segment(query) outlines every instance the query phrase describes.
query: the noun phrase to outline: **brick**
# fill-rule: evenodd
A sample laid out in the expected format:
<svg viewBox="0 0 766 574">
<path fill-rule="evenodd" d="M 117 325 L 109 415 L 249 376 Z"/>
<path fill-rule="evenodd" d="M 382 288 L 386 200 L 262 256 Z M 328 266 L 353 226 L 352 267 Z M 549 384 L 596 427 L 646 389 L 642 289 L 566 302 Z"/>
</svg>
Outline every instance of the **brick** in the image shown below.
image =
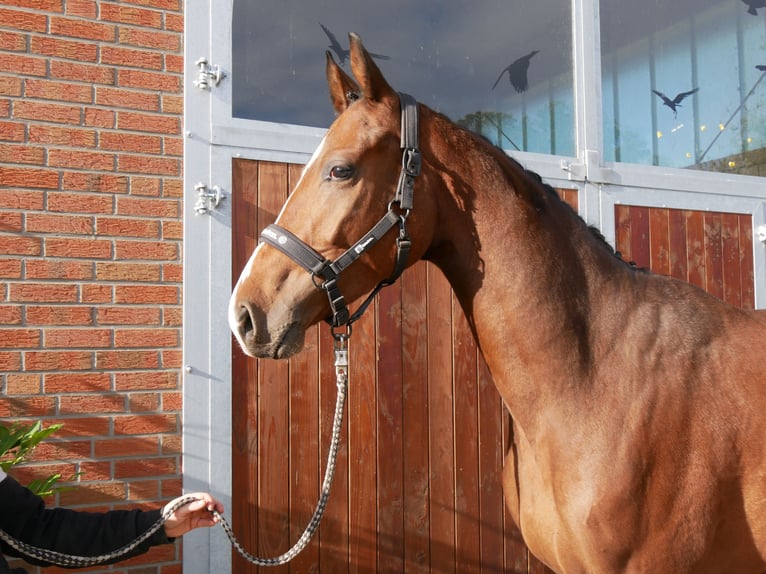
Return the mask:
<svg viewBox="0 0 766 574">
<path fill-rule="evenodd" d="M 8 76 L 2 75 L 0 78 L 0 95 L 15 97 L 20 97 L 22 93 L 22 78 L 15 76 Z"/>
<path fill-rule="evenodd" d="M 150 90 L 164 92 L 179 93 L 181 90 L 182 77 L 169 74 L 166 72 L 158 72 L 130 69 L 119 69 L 117 75 L 117 85 L 125 87 Z"/>
<path fill-rule="evenodd" d="M 109 374 L 98 372 L 91 372 L 87 373 L 47 373 L 43 375 L 44 392 L 48 394 L 72 393 L 95 392 L 106 392 L 111 390 L 111 378 Z"/>
<path fill-rule="evenodd" d="M 117 198 L 117 213 L 121 215 L 128 215 L 148 217 L 167 218 L 180 218 L 180 204 L 178 200 L 150 199 L 138 198 L 130 196 Z M 130 189 L 133 191 L 133 184 Z"/>
<path fill-rule="evenodd" d="M 41 259 L 31 260 L 26 260 L 25 270 L 27 279 L 46 279 L 81 280 L 88 280 L 93 279 L 93 265 L 89 262 L 74 261 L 70 260 L 46 259 Z"/>
<path fill-rule="evenodd" d="M 34 417 L 49 416 L 55 414 L 55 401 L 53 398 L 45 397 L 12 398 L 0 396 L 0 417 L 8 418 L 23 417 Z"/>
<path fill-rule="evenodd" d="M 50 74 L 52 78 L 65 79 L 81 82 L 87 82 L 95 84 L 99 84 L 114 85 L 116 74 L 114 68 L 98 65 L 77 63 L 61 60 L 51 60 L 50 65 Z"/>
<path fill-rule="evenodd" d="M 114 200 L 112 196 L 104 194 L 82 193 L 72 193 L 62 192 L 60 193 L 49 193 L 48 198 L 48 210 L 52 212 L 60 212 L 73 214 L 78 213 L 109 214 L 112 213 Z"/>
<path fill-rule="evenodd" d="M 163 403 L 162 408 L 164 412 L 170 412 L 174 411 L 179 412 L 182 410 L 183 402 L 183 394 L 180 392 L 166 392 L 162 394 Z"/>
<path fill-rule="evenodd" d="M 182 14 L 165 13 L 165 29 L 169 31 L 183 33 L 184 29 L 184 19 Z"/>
<path fill-rule="evenodd" d="M 115 302 L 122 304 L 180 304 L 180 289 L 176 286 L 154 285 L 115 285 Z"/>
<path fill-rule="evenodd" d="M 29 210 L 38 210 L 43 209 L 45 202 L 45 196 L 43 192 L 37 191 L 5 189 L 0 194 L 0 207 L 5 208 Z M 0 180 L 6 183 L 5 177 L 7 177 L 8 172 L 3 173 L 3 169 L 0 165 Z M 58 174 L 54 173 L 56 186 L 58 181 Z"/>
<path fill-rule="evenodd" d="M 113 171 L 115 168 L 115 154 L 109 153 L 61 149 L 50 149 L 48 152 L 48 165 L 52 167 L 58 167 L 80 169 L 92 171 Z"/>
<path fill-rule="evenodd" d="M 25 141 L 26 135 L 26 125 L 20 122 L 6 121 L 0 121 L 0 140 L 4 141 L 21 142 Z"/>
<path fill-rule="evenodd" d="M 128 498 L 131 500 L 143 500 L 157 498 L 160 494 L 160 480 L 143 480 L 141 481 L 133 481 L 129 483 L 129 491 Z"/>
<path fill-rule="evenodd" d="M 36 76 L 45 76 L 47 72 L 47 63 L 45 59 L 38 57 L 25 55 L 13 54 L 5 52 L 0 60 L 0 71 L 7 72 L 14 72 L 21 75 Z"/>
<path fill-rule="evenodd" d="M 181 115 L 183 114 L 183 97 L 170 94 L 161 94 L 161 110 L 163 113 Z"/>
<path fill-rule="evenodd" d="M 185 61 L 183 55 L 169 54 L 165 54 L 165 70 L 171 73 L 179 74 L 183 74 L 185 69 Z"/>
<path fill-rule="evenodd" d="M 22 321 L 22 307 L 17 305 L 0 305 L 0 324 L 5 325 L 20 325 Z M 159 312 L 158 314 L 158 324 L 159 322 Z"/>
<path fill-rule="evenodd" d="M 34 143 L 82 148 L 85 147 L 95 147 L 96 143 L 96 131 L 92 129 L 85 129 L 55 126 L 39 124 L 31 124 L 29 127 L 29 142 Z"/>
<path fill-rule="evenodd" d="M 156 242 L 138 241 L 125 241 L 117 240 L 115 243 L 115 259 L 120 260 L 158 260 L 163 261 L 178 260 L 180 253 L 179 247 L 177 244 L 160 241 Z"/>
<path fill-rule="evenodd" d="M 88 440 L 57 440 L 49 439 L 39 444 L 34 450 L 29 460 L 32 461 L 55 461 L 59 460 L 70 461 L 91 457 L 92 447 L 92 443 Z"/>
<path fill-rule="evenodd" d="M 129 396 L 129 403 L 128 408 L 130 413 L 136 413 L 157 412 L 160 408 L 161 401 L 159 393 L 131 393 Z"/>
<path fill-rule="evenodd" d="M 118 170 L 123 173 L 136 173 L 171 176 L 180 176 L 182 164 L 179 159 L 172 158 L 125 154 L 118 154 Z"/>
<path fill-rule="evenodd" d="M 0 260 L 0 277 L 11 279 L 21 277 L 22 262 L 21 259 L 10 259 L 4 258 Z"/>
<path fill-rule="evenodd" d="M 6 395 L 34 395 L 41 394 L 42 390 L 41 383 L 42 379 L 41 375 L 25 374 L 9 374 L 6 378 Z"/>
<path fill-rule="evenodd" d="M 103 395 L 99 394 L 77 395 L 65 395 L 59 397 L 59 411 L 62 415 L 82 413 L 83 412 L 104 414 L 102 413 L 117 413 L 124 412 L 126 408 L 126 399 L 124 395 L 110 394 Z"/>
<path fill-rule="evenodd" d="M 124 325 L 161 326 L 161 314 L 160 309 L 153 307 L 127 307 L 121 306 L 119 307 L 102 308 L 98 310 L 97 316 L 97 320 L 100 325 Z"/>
<path fill-rule="evenodd" d="M 182 0 L 123 0 L 123 4 L 129 4 L 145 6 L 163 10 L 177 11 L 181 10 L 179 2 Z"/>
<path fill-rule="evenodd" d="M 162 13 L 155 10 L 133 7 L 126 5 L 114 3 L 104 3 L 101 7 L 100 20 L 114 22 L 132 25 L 140 27 L 162 28 L 163 24 Z"/>
<path fill-rule="evenodd" d="M 42 243 L 40 238 L 24 236 L 13 236 L 0 235 L 0 255 L 25 255 L 29 256 L 40 255 L 42 252 Z"/>
<path fill-rule="evenodd" d="M 48 19 L 47 15 L 41 13 L 16 10 L 4 8 L 0 8 L 0 22 L 3 22 L 6 27 L 11 27 L 16 30 L 20 30 L 32 32 L 39 32 L 43 33 L 47 31 Z M 8 2 L 4 2 L 6 5 Z"/>
<path fill-rule="evenodd" d="M 83 216 L 49 214 L 45 213 L 28 213 L 26 219 L 26 231 L 36 233 L 54 233 L 68 235 L 74 234 L 81 235 L 89 235 L 93 233 L 94 227 L 92 218 Z"/>
<path fill-rule="evenodd" d="M 70 16 L 78 16 L 87 19 L 95 19 L 98 14 L 98 7 L 95 0 L 67 0 L 66 5 L 66 14 Z"/>
<path fill-rule="evenodd" d="M 7 51 L 25 52 L 27 44 L 27 35 L 15 32 L 0 30 L 0 50 Z"/>
<path fill-rule="evenodd" d="M 162 322 L 163 326 L 175 326 L 177 327 L 182 325 L 183 317 L 183 313 L 181 307 L 174 308 L 170 307 L 166 307 L 163 311 L 163 320 Z"/>
<path fill-rule="evenodd" d="M 88 326 L 93 324 L 93 311 L 91 307 L 83 306 L 63 306 L 59 305 L 53 306 L 48 305 L 44 306 L 27 305 L 26 310 L 26 321 L 28 325 L 71 325 Z"/>
<path fill-rule="evenodd" d="M 83 473 L 79 480 L 84 481 L 87 477 L 87 482 L 91 483 L 95 481 L 111 481 L 112 475 L 110 462 L 100 461 L 88 461 L 80 461 L 78 466 L 81 473 Z"/>
<path fill-rule="evenodd" d="M 120 350 L 114 351 L 100 351 L 96 352 L 95 368 L 102 370 L 150 369 L 155 369 L 160 367 L 159 355 L 156 351 L 148 350 L 144 351 Z"/>
<path fill-rule="evenodd" d="M 35 101 L 19 100 L 14 102 L 13 111 L 13 117 L 17 119 L 23 119 L 48 122 L 52 123 L 69 124 L 77 125 L 81 122 L 82 114 L 82 110 L 79 106 L 57 104 Z"/>
<path fill-rule="evenodd" d="M 108 240 L 68 238 L 46 237 L 44 240 L 45 257 L 65 257 L 80 258 L 109 259 L 112 255 L 112 242 Z"/>
<path fill-rule="evenodd" d="M 181 34 L 166 32 L 162 32 L 143 30 L 125 27 L 120 27 L 118 32 L 119 38 L 118 44 L 178 52 L 181 48 Z"/>
<path fill-rule="evenodd" d="M 115 390 L 125 392 L 129 391 L 150 390 L 169 390 L 178 389 L 178 383 L 179 373 L 175 371 L 151 371 L 147 372 L 116 373 L 115 377 Z"/>
<path fill-rule="evenodd" d="M 123 481 L 111 481 L 82 483 L 76 488 L 64 491 L 59 494 L 59 505 L 69 507 L 86 504 L 110 504 L 116 500 L 122 500 L 126 498 L 127 488 Z"/>
<path fill-rule="evenodd" d="M 182 440 L 180 435 L 162 435 L 162 453 L 167 455 L 168 454 L 180 455 L 183 451 L 183 447 Z M 180 398 L 181 393 L 163 393 L 163 399 L 166 397 L 173 397 L 175 396 Z M 180 485 L 177 486 L 180 490 Z M 175 482 L 174 480 L 169 482 Z M 177 410 L 181 409 L 174 409 Z"/>
<path fill-rule="evenodd" d="M 117 125 L 118 129 L 125 130 L 166 134 L 180 134 L 181 129 L 180 118 L 175 116 L 169 116 L 150 114 L 146 114 L 138 112 L 128 112 L 122 111 L 117 113 Z"/>
<path fill-rule="evenodd" d="M 104 87 L 97 88 L 96 97 L 96 103 L 99 105 L 119 108 L 136 109 L 146 111 L 159 111 L 160 101 L 158 94 L 120 88 L 111 88 Z"/>
<path fill-rule="evenodd" d="M 88 370 L 93 367 L 93 356 L 91 352 L 87 351 L 27 351 L 25 354 L 25 371 L 57 371 Z"/>
<path fill-rule="evenodd" d="M 82 417 L 68 417 L 65 419 L 52 419 L 47 421 L 48 424 L 62 424 L 63 426 L 57 431 L 55 436 L 60 438 L 71 437 L 78 437 L 87 436 L 93 438 L 110 435 L 111 423 L 110 417 L 96 416 L 84 416 Z"/>
<path fill-rule="evenodd" d="M 0 211 L 0 231 L 7 233 L 21 233 L 23 230 L 23 224 L 22 213 L 18 212 L 4 212 Z"/>
<path fill-rule="evenodd" d="M 0 352 L 0 371 L 4 372 L 19 371 L 22 365 L 22 356 L 20 352 Z"/>
<path fill-rule="evenodd" d="M 113 303 L 113 291 L 111 286 L 107 284 L 84 284 L 81 289 L 81 297 L 80 302 L 83 303 L 95 304 L 102 303 Z"/>
<path fill-rule="evenodd" d="M 114 42 L 117 38 L 117 29 L 115 25 L 96 22 L 85 21 L 77 18 L 71 18 L 59 16 L 50 16 L 50 34 L 56 36 L 61 36 L 74 37 L 105 42 Z"/>
<path fill-rule="evenodd" d="M 16 327 L 5 329 L 0 327 L 0 348 L 5 350 L 10 349 L 39 348 L 41 340 L 41 331 L 38 329 L 24 329 Z"/>
<path fill-rule="evenodd" d="M 114 435 L 130 435 L 159 434 L 178 431 L 178 416 L 170 414 L 158 414 L 156 415 L 136 415 L 116 416 L 114 420 Z"/>
<path fill-rule="evenodd" d="M 22 187 L 48 189 L 54 189 L 58 187 L 59 179 L 59 175 L 56 171 L 37 168 L 28 168 L 5 166 L 0 165 L 0 179 L 3 183 L 3 186 L 12 187 Z M 5 195 L 5 190 L 2 195 Z"/>
<path fill-rule="evenodd" d="M 18 164 L 23 164 L 42 165 L 44 162 L 44 151 L 41 147 L 28 146 L 16 144 L 0 144 L 0 162 Z"/>
<path fill-rule="evenodd" d="M 181 198 L 185 197 L 183 182 L 182 178 L 164 178 L 163 181 L 163 197 L 170 197 Z"/>
<path fill-rule="evenodd" d="M 60 101 L 84 103 L 92 103 L 94 100 L 93 93 L 93 89 L 90 85 L 37 79 L 30 78 L 25 81 L 25 97 L 30 98 L 46 99 Z"/>
<path fill-rule="evenodd" d="M 155 198 L 160 196 L 162 180 L 158 177 L 142 176 L 131 176 L 130 181 L 130 193 L 134 196 L 139 195 L 153 197 Z"/>
<path fill-rule="evenodd" d="M 159 237 L 159 223 L 155 220 L 124 218 L 104 217 L 96 217 L 96 235 L 103 237 L 105 236 L 116 237 L 135 237 L 148 238 Z"/>
<path fill-rule="evenodd" d="M 152 282 L 156 283 L 161 282 L 161 268 L 159 264 L 153 263 L 142 264 L 119 262 L 98 262 L 96 265 L 96 279 L 99 281 L 119 281 L 142 282 Z M 107 312 L 103 317 L 107 317 L 112 310 L 103 309 L 99 311 Z"/>
<path fill-rule="evenodd" d="M 105 128 L 112 128 L 116 127 L 116 112 L 110 110 L 95 108 L 89 108 L 85 110 L 84 125 L 89 126 Z"/>
<path fill-rule="evenodd" d="M 102 149 L 150 154 L 158 154 L 162 152 L 162 140 L 159 136 L 131 134 L 119 132 L 102 132 L 100 138 L 99 144 Z"/>
<path fill-rule="evenodd" d="M 112 329 L 98 329 L 89 327 L 87 328 L 53 328 L 45 329 L 44 334 L 45 347 L 50 349 L 63 348 L 70 349 L 81 348 L 109 348 L 112 344 Z"/>
<path fill-rule="evenodd" d="M 161 52 L 105 45 L 101 47 L 101 63 L 109 65 L 137 68 L 156 70 L 163 70 L 163 55 Z"/>
<path fill-rule="evenodd" d="M 161 454 L 160 447 L 160 438 L 157 436 L 147 436 L 145 437 L 133 437 L 98 440 L 94 442 L 94 454 L 96 458 L 117 458 L 141 456 L 149 456 Z"/>
<path fill-rule="evenodd" d="M 48 283 L 35 283 L 27 281 L 22 283 L 11 283 L 9 293 L 9 301 L 14 302 L 49 303 L 69 303 L 77 301 L 77 285 Z"/>
<path fill-rule="evenodd" d="M 99 46 L 97 44 L 64 39 L 56 37 L 46 36 L 33 36 L 31 39 L 30 52 L 51 57 L 74 60 L 81 62 L 96 62 L 98 58 L 98 50 Z"/>
<path fill-rule="evenodd" d="M 3 0 L 5 5 L 10 5 L 22 8 L 25 8 L 42 11 L 55 12 L 59 13 L 63 11 L 62 4 L 62 0 Z"/>
<path fill-rule="evenodd" d="M 156 458 L 143 458 L 139 461 L 133 460 L 118 460 L 114 462 L 114 474 L 116 479 L 134 477 L 151 477 L 176 474 L 178 470 L 176 457 L 158 457 Z"/>
<path fill-rule="evenodd" d="M 152 348 L 175 347 L 181 344 L 178 329 L 171 329 L 155 328 L 153 329 L 115 329 L 114 336 L 114 345 L 118 348 Z"/>
<path fill-rule="evenodd" d="M 180 137 L 164 137 L 163 140 L 163 151 L 164 155 L 169 156 L 173 156 L 182 157 L 184 152 L 184 140 Z"/>
<path fill-rule="evenodd" d="M 178 221 L 162 221 L 162 238 L 167 239 L 181 240 L 183 237 L 183 226 L 182 222 Z"/>
<path fill-rule="evenodd" d="M 112 174 L 96 173 L 72 172 L 64 172 L 62 179 L 62 188 L 66 190 L 102 192 L 113 194 L 122 194 L 127 192 L 128 180 L 126 176 Z"/>
</svg>

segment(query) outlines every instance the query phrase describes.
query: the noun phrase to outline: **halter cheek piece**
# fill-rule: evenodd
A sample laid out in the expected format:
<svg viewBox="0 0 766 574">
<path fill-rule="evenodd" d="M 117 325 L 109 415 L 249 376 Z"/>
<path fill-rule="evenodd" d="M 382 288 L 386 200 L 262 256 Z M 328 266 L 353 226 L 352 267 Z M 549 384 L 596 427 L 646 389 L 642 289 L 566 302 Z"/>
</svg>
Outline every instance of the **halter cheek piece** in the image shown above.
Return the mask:
<svg viewBox="0 0 766 574">
<path fill-rule="evenodd" d="M 260 234 L 260 241 L 275 247 L 309 272 L 317 288 L 324 290 L 327 294 L 332 312 L 331 325 L 335 336 L 335 328 L 346 327 L 346 336 L 350 331 L 352 323 L 358 320 L 381 289 L 394 283 L 405 269 L 409 254 L 411 242 L 406 230 L 406 221 L 412 207 L 415 178 L 420 174 L 421 157 L 418 145 L 418 117 L 416 100 L 408 94 L 399 93 L 401 112 L 401 132 L 402 166 L 395 196 L 389 204 L 387 213 L 358 241 L 334 261 L 330 261 L 289 231 L 275 224 L 268 225 Z M 355 312 L 351 314 L 337 283 L 340 274 L 364 253 L 385 236 L 388 231 L 398 224 L 399 234 L 396 240 L 397 252 L 394 269 L 391 275 L 380 282 Z"/>
</svg>

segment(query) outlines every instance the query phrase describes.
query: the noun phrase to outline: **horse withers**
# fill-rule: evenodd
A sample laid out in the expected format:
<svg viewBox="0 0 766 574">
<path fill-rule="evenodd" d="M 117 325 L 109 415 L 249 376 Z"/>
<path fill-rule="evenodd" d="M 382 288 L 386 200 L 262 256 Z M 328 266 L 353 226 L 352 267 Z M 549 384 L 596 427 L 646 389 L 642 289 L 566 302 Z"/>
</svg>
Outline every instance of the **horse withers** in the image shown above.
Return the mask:
<svg viewBox="0 0 766 574">
<path fill-rule="evenodd" d="M 245 352 L 255 357 L 288 358 L 301 349 L 306 328 L 326 318 L 341 326 L 349 319 L 337 305 L 358 299 L 389 278 L 401 254 L 402 231 L 406 228 L 407 266 L 420 259 L 430 260 L 443 271 L 459 300 L 500 393 L 513 418 L 513 440 L 504 465 L 503 485 L 507 506 L 531 551 L 557 572 L 766 573 L 766 379 L 762 347 L 766 337 L 764 312 L 738 310 L 683 282 L 638 270 L 627 264 L 547 186 L 496 147 L 421 104 L 413 107 L 390 87 L 357 35 L 350 35 L 352 79 L 327 55 L 327 77 L 336 117 L 269 233 L 253 254 L 232 292 L 229 314 L 231 327 Z M 403 170 L 402 130 L 415 108 L 418 169 Z M 400 180 L 412 177 L 411 205 L 401 205 Z M 370 244 L 366 239 L 387 215 L 390 221 Z"/>
</svg>

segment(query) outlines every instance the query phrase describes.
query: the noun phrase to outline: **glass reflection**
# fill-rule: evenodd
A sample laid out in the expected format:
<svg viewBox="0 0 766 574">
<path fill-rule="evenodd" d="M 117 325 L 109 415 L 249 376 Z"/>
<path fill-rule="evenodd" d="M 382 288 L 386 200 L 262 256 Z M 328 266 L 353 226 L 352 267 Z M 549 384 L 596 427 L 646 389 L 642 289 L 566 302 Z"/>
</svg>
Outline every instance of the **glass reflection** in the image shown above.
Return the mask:
<svg viewBox="0 0 766 574">
<path fill-rule="evenodd" d="M 505 149 L 574 156 L 574 126 L 571 45 L 571 3 L 565 0 L 539 0 L 528 2 L 502 0 L 417 2 L 413 0 L 392 0 L 388 2 L 325 0 L 310 2 L 291 0 L 235 0 L 233 14 L 233 116 L 242 118 L 327 128 L 333 119 L 324 77 L 324 53 L 327 49 L 348 71 L 348 31 L 358 32 L 394 88 L 416 95 L 420 100 L 459 123 L 478 132 Z"/>
<path fill-rule="evenodd" d="M 601 22 L 605 152 L 606 160 L 761 175 L 766 168 L 766 57 L 766 28 L 762 0 L 661 0 L 645 3 L 617 0 L 601 4 Z"/>
</svg>

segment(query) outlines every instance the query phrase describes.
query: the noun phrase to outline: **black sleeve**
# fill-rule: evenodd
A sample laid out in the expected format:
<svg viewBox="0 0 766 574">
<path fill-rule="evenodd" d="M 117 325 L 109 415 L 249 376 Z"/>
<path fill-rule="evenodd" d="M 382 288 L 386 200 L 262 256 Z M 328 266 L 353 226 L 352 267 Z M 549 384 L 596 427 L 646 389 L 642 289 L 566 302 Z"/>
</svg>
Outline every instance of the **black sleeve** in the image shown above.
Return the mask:
<svg viewBox="0 0 766 574">
<path fill-rule="evenodd" d="M 109 553 L 125 546 L 151 527 L 161 516 L 161 510 L 147 511 L 131 510 L 96 513 L 81 512 L 60 508 L 47 509 L 42 499 L 7 475 L 0 483 L 0 528 L 18 540 L 34 546 L 72 555 L 95 556 Z M 110 562 L 116 562 L 146 552 L 151 546 L 170 542 L 162 527 L 146 541 L 126 555 Z M 12 556 L 20 556 L 14 549 L 2 542 L 2 553 Z M 45 562 L 21 556 L 32 564 L 49 565 Z"/>
</svg>

